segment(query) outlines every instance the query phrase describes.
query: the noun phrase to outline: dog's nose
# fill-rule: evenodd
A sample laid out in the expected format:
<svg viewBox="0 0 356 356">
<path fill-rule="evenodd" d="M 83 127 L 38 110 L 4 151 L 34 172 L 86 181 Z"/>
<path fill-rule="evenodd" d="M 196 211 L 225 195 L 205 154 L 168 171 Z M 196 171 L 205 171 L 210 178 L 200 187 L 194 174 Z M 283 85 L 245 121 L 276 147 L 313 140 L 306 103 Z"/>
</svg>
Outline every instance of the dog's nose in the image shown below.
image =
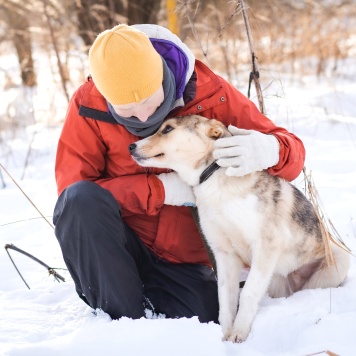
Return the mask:
<svg viewBox="0 0 356 356">
<path fill-rule="evenodd" d="M 134 143 L 133 143 L 129 145 L 128 147 L 130 154 L 133 150 L 134 152 L 134 149 L 138 146 Z"/>
</svg>

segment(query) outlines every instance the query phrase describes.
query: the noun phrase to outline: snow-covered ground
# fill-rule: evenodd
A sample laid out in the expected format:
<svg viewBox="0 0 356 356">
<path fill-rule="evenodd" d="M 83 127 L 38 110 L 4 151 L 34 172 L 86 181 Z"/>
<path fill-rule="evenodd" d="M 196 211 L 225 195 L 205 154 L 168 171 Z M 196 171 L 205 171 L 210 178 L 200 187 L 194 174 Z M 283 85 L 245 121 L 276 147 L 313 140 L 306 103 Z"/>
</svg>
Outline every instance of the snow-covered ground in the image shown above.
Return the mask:
<svg viewBox="0 0 356 356">
<path fill-rule="evenodd" d="M 310 290 L 299 292 L 288 298 L 273 299 L 265 295 L 253 325 L 251 333 L 245 343 L 235 344 L 221 341 L 222 335 L 219 324 L 200 324 L 197 318 L 172 320 L 159 318 L 133 320 L 126 318 L 113 321 L 104 312 L 94 316 L 90 309 L 75 294 L 74 285 L 66 271 L 58 270 L 66 279 L 66 283 L 56 283 L 43 267 L 17 252 L 9 251 L 31 289 L 27 289 L 8 258 L 5 249 L 0 248 L 0 355 L 66 355 L 153 355 L 157 356 L 292 355 L 326 354 L 327 350 L 343 356 L 356 355 L 356 258 L 352 257 L 351 267 L 346 282 L 338 289 Z M 292 81 L 286 80 L 287 76 L 280 75 L 284 82 L 277 80 L 265 94 L 269 116 L 279 125 L 287 127 L 304 141 L 307 152 L 306 168 L 312 175 L 322 201 L 325 211 L 347 245 L 356 252 L 356 82 L 350 79 L 307 77 Z M 14 139 L 4 132 L 0 141 L 0 161 L 7 169 L 38 208 L 50 221 L 56 198 L 56 190 L 54 178 L 54 161 L 56 144 L 60 131 L 60 125 L 42 124 L 17 132 Z M 1 171 L 7 187 L 0 189 L 0 242 L 3 246 L 11 243 L 37 257 L 52 267 L 65 267 L 53 230 L 40 215 L 6 174 Z M 24 164 L 29 145 L 33 138 L 28 166 L 24 171 Z M 293 182 L 300 188 L 305 187 L 301 176 Z M 40 104 L 43 100 L 38 92 L 33 99 Z"/>
</svg>

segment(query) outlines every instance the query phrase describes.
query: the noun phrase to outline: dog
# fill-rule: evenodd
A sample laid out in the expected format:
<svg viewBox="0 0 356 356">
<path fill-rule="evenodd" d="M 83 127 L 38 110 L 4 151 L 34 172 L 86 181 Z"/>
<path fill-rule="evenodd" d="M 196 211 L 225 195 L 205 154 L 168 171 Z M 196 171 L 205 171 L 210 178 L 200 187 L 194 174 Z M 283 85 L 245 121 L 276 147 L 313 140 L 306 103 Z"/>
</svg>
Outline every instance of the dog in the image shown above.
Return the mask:
<svg viewBox="0 0 356 356">
<path fill-rule="evenodd" d="M 256 172 L 240 177 L 227 176 L 224 168 L 218 166 L 213 158 L 214 140 L 232 135 L 221 122 L 196 115 L 167 119 L 155 134 L 130 145 L 129 150 L 134 160 L 141 166 L 167 168 L 176 171 L 183 181 L 192 187 L 195 194 L 201 229 L 216 259 L 219 303 L 219 320 L 225 340 L 235 342 L 242 342 L 247 338 L 258 309 L 258 305 L 266 292 L 272 297 L 286 297 L 297 291 L 309 288 L 319 288 L 338 287 L 346 277 L 350 261 L 349 253 L 332 243 L 331 246 L 335 263 L 328 263 L 325 245 L 317 216 L 311 203 L 295 186 L 283 179 L 272 175 L 266 171 Z M 250 268 L 245 284 L 240 294 L 239 284 L 240 274 L 245 265 Z"/>
</svg>

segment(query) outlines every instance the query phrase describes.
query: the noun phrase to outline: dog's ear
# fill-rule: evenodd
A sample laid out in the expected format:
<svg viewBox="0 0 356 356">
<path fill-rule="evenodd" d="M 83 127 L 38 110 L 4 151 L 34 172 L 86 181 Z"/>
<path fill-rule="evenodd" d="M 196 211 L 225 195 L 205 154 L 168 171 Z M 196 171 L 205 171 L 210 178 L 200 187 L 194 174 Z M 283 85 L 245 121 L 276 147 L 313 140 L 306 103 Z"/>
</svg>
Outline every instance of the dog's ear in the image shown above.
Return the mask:
<svg viewBox="0 0 356 356">
<path fill-rule="evenodd" d="M 208 137 L 209 137 L 213 139 L 217 139 L 229 136 L 231 136 L 225 125 L 224 125 L 220 122 L 214 119 L 213 119 L 209 121 Z"/>
</svg>

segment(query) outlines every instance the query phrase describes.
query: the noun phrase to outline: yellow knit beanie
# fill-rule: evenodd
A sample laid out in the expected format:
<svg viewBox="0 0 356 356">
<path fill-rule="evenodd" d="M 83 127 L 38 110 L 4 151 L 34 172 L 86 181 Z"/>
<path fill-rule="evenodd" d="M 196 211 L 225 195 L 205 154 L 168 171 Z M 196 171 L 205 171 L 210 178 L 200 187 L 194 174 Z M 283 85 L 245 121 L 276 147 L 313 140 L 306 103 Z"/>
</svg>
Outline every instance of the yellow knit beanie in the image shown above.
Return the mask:
<svg viewBox="0 0 356 356">
<path fill-rule="evenodd" d="M 131 103 L 138 102 L 154 94 L 162 84 L 163 76 L 163 65 L 161 57 L 155 50 L 146 34 L 132 27 L 125 25 L 119 25 L 100 33 L 89 50 L 89 63 L 91 75 L 96 86 L 102 95 L 113 105 L 121 105 Z"/>
</svg>

